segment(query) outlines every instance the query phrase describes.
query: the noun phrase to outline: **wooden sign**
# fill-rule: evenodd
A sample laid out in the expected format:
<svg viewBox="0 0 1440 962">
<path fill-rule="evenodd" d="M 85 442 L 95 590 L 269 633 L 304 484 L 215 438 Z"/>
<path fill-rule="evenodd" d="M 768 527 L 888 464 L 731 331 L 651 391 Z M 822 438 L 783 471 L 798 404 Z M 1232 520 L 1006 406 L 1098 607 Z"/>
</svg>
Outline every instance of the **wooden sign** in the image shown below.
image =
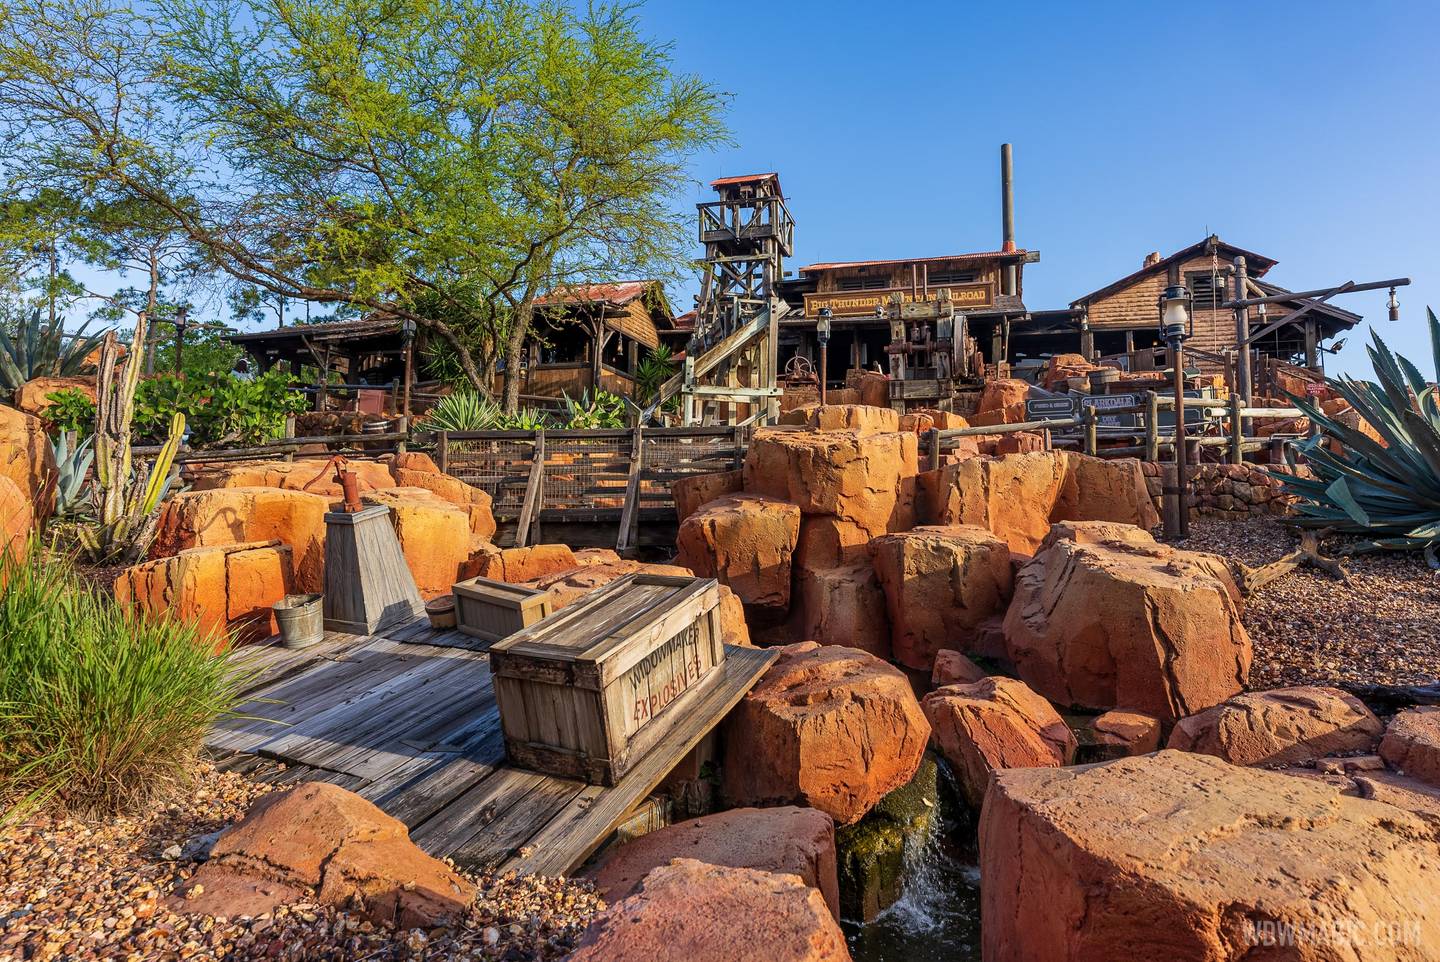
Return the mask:
<svg viewBox="0 0 1440 962">
<path fill-rule="evenodd" d="M 670 727 L 674 710 L 687 694 L 702 687 L 725 658 L 718 612 L 719 593 L 716 580 L 635 573 L 621 578 L 490 648 L 491 668 L 507 751 L 516 766 L 612 786 Z"/>
<path fill-rule="evenodd" d="M 821 307 L 829 307 L 834 317 L 874 317 L 876 306 L 888 304 L 893 295 L 900 294 L 902 304 L 923 302 L 936 299 L 941 287 L 931 287 L 928 293 L 907 288 L 857 291 L 836 291 L 820 293 L 808 293 L 804 295 L 804 313 L 807 318 L 816 318 Z M 987 308 L 994 305 L 994 285 L 989 283 L 946 285 L 954 310 L 967 310 Z"/>
</svg>

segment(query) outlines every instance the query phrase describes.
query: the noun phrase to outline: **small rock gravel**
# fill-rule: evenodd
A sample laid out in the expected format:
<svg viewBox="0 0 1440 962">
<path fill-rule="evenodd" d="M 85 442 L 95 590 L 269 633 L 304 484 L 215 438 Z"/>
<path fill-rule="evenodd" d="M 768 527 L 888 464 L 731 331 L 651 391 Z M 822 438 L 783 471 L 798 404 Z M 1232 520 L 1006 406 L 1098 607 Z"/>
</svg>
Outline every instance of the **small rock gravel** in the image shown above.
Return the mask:
<svg viewBox="0 0 1440 962">
<path fill-rule="evenodd" d="M 301 960 L 548 960 L 564 956 L 602 904 L 588 884 L 565 880 L 507 876 L 470 876 L 480 889 L 464 924 L 445 929 L 400 931 L 378 927 L 357 916 L 316 904 L 294 904 L 269 915 L 226 920 L 172 913 L 162 906 L 165 897 L 196 870 L 206 840 L 244 815 L 253 801 L 273 788 L 202 764 L 187 796 L 170 804 L 158 803 L 146 814 L 92 823 L 43 815 L 0 832 L 0 962 L 27 960 Z"/>
<path fill-rule="evenodd" d="M 1389 552 L 1352 556 L 1344 562 L 1352 583 L 1348 586 L 1329 574 L 1306 565 L 1261 589 L 1247 601 L 1243 622 L 1255 645 L 1249 687 L 1258 690 L 1294 685 L 1350 683 L 1388 685 L 1425 685 L 1440 682 L 1440 580 L 1418 553 Z M 1256 566 L 1277 560 L 1299 546 L 1295 530 L 1269 518 L 1241 521 L 1191 520 L 1191 537 L 1180 547 L 1217 553 Z M 1349 539 L 1333 536 L 1322 545 L 1322 554 L 1338 557 Z"/>
</svg>

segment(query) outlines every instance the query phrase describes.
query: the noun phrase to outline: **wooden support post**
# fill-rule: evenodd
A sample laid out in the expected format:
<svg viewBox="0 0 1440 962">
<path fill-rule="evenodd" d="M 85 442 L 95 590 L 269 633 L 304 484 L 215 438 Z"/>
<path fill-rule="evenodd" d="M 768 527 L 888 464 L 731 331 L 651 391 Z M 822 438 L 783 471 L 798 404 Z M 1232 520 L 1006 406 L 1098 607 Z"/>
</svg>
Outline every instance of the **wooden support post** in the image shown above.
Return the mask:
<svg viewBox="0 0 1440 962">
<path fill-rule="evenodd" d="M 929 470 L 938 470 L 941 465 L 941 443 L 939 429 L 932 427 L 927 432 L 926 439 L 926 445 L 929 458 Z"/>
<path fill-rule="evenodd" d="M 292 415 L 285 418 L 283 433 L 283 438 L 287 440 L 295 438 L 296 422 L 296 418 Z M 294 462 L 294 449 L 288 449 L 284 456 L 284 460 Z"/>
<path fill-rule="evenodd" d="M 532 462 L 515 537 L 515 547 L 524 547 L 528 542 L 532 525 L 537 525 L 543 497 L 544 465 L 545 458 L 544 429 L 534 431 Z"/>
<path fill-rule="evenodd" d="M 1094 457 L 1098 455 L 1098 438 L 1097 434 L 1098 422 L 1095 405 L 1087 402 L 1084 406 L 1084 454 Z"/>
<path fill-rule="evenodd" d="M 1238 392 L 1247 404 L 1252 400 L 1252 389 L 1249 319 L 1248 308 L 1243 306 L 1234 309 L 1236 332 L 1237 360 L 1234 390 Z M 1238 301 L 1247 299 L 1247 266 L 1244 256 L 1236 256 L 1234 263 L 1234 299 Z"/>
<path fill-rule="evenodd" d="M 1229 450 L 1231 464 L 1240 464 L 1243 460 L 1243 426 L 1241 413 L 1243 405 L 1243 401 L 1239 394 L 1232 392 L 1229 399 L 1229 416 L 1231 431 Z"/>
<path fill-rule="evenodd" d="M 732 430 L 732 442 L 733 446 L 732 461 L 732 470 L 739 470 L 743 468 L 744 462 L 744 436 L 745 430 L 741 425 L 736 425 Z"/>
<path fill-rule="evenodd" d="M 1318 336 L 1317 323 L 1314 317 L 1306 317 L 1304 325 L 1305 349 L 1305 362 L 1308 369 L 1315 370 L 1319 368 Z"/>
<path fill-rule="evenodd" d="M 631 461 L 615 550 L 621 552 L 633 547 L 638 539 L 639 488 L 643 457 L 643 443 L 641 426 L 637 424 L 633 429 L 632 438 Z"/>
<path fill-rule="evenodd" d="M 1159 458 L 1158 425 L 1159 406 L 1157 393 L 1151 389 L 1145 393 L 1146 408 L 1145 415 L 1145 423 L 1144 460 L 1151 462 L 1157 462 Z"/>
<path fill-rule="evenodd" d="M 397 430 L 404 436 L 396 442 L 396 448 L 397 454 L 402 454 L 406 453 L 409 434 L 410 420 L 409 415 L 402 415 L 397 421 Z"/>
<path fill-rule="evenodd" d="M 449 461 L 448 452 L 448 438 L 449 432 L 443 430 L 438 434 L 437 447 L 437 466 L 442 474 L 448 474 Z"/>
</svg>

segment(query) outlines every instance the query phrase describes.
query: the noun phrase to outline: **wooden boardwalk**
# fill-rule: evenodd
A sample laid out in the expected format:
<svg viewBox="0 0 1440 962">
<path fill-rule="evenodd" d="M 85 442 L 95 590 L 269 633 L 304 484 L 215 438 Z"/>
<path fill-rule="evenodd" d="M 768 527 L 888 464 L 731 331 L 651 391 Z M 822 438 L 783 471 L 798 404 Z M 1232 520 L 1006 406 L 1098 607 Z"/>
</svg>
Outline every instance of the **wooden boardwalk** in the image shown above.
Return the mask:
<svg viewBox="0 0 1440 962">
<path fill-rule="evenodd" d="M 424 619 L 375 637 L 327 632 L 322 643 L 295 651 L 274 644 L 241 648 L 234 657 L 251 673 L 238 714 L 217 724 L 206 738 L 206 750 L 222 768 L 281 785 L 323 780 L 355 791 L 407 825 L 414 841 L 432 855 L 452 858 L 461 868 L 507 870 L 548 875 L 567 874 L 579 866 L 741 698 L 775 658 L 775 652 L 728 646 L 726 664 L 706 684 L 681 696 L 668 710 L 670 730 L 615 786 L 608 788 L 522 770 L 507 762 L 484 642 L 455 631 L 437 632 Z"/>
</svg>

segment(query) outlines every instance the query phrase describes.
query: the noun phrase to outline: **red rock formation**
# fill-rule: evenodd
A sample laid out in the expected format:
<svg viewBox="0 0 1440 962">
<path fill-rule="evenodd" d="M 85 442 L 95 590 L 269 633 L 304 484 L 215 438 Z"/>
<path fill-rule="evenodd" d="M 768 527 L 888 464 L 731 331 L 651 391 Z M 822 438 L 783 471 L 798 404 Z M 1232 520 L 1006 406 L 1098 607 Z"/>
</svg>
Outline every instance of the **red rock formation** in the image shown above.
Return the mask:
<svg viewBox="0 0 1440 962">
<path fill-rule="evenodd" d="M 569 547 L 562 544 L 543 544 L 526 547 L 500 549 L 486 545 L 471 558 L 465 567 L 464 577 L 480 577 L 513 583 L 529 582 L 580 567 Z"/>
<path fill-rule="evenodd" d="M 689 962 L 731 962 L 738 959 L 763 959 L 767 962 L 848 962 L 851 958 L 842 932 L 818 891 L 809 887 L 796 876 L 712 865 L 686 858 L 655 869 L 646 875 L 638 892 L 611 906 L 592 922 L 567 962 L 655 962 L 669 958 Z"/>
<path fill-rule="evenodd" d="M 1304 686 L 1239 694 L 1218 705 L 1178 721 L 1167 743 L 1168 748 L 1214 755 L 1236 765 L 1262 765 L 1293 764 L 1333 754 L 1372 751 L 1382 732 L 1382 725 L 1372 712 L 1356 697 L 1334 688 Z"/>
<path fill-rule="evenodd" d="M 1063 766 L 1072 763 L 1078 745 L 1072 732 L 1050 704 L 1018 680 L 991 675 L 973 683 L 939 688 L 926 696 L 922 704 L 939 749 L 952 766 L 969 805 L 979 808 L 992 772 L 1013 767 Z"/>
<path fill-rule="evenodd" d="M 470 512 L 427 487 L 397 487 L 373 491 L 362 496 L 363 503 L 386 505 L 390 510 L 390 518 L 407 565 L 422 597 L 428 599 L 450 593 L 454 583 L 463 577 L 474 554 L 489 547 L 489 541 L 472 531 Z M 445 479 L 444 475 L 419 475 L 423 477 Z"/>
<path fill-rule="evenodd" d="M 183 550 L 175 555 L 145 562 L 122 571 L 113 587 L 118 601 L 155 615 L 197 624 L 202 632 L 221 640 L 228 632 L 237 644 L 265 639 L 277 631 L 272 606 L 296 590 L 291 548 L 277 541 L 216 545 Z"/>
<path fill-rule="evenodd" d="M 846 404 L 830 403 L 807 409 L 804 425 L 812 430 L 825 431 L 854 431 L 861 434 L 892 433 L 900 430 L 900 415 L 887 406 L 871 406 L 867 404 Z"/>
<path fill-rule="evenodd" d="M 676 563 L 702 577 L 712 577 L 731 588 L 745 604 L 783 610 L 790 605 L 792 560 L 800 529 L 800 509 L 793 504 L 758 495 L 731 495 L 707 503 L 684 520 L 678 532 Z"/>
<path fill-rule="evenodd" d="M 39 519 L 48 516 L 53 505 L 53 486 L 55 477 L 55 466 L 52 448 L 41 419 L 11 407 L 0 405 L 0 476 L 12 480 L 32 503 L 34 513 Z"/>
<path fill-rule="evenodd" d="M 676 858 L 691 858 L 708 864 L 796 875 L 807 885 L 820 892 L 833 915 L 840 917 L 833 819 L 815 809 L 784 806 L 772 808 L 738 808 L 670 825 L 608 850 L 596 868 L 586 874 L 593 878 L 598 892 L 610 904 L 637 892 L 645 875 Z"/>
<path fill-rule="evenodd" d="M 1318 780 L 1237 767 L 1208 756 L 1166 750 L 1157 754 L 1070 769 L 1014 769 L 998 773 L 986 798 L 980 828 L 983 958 L 1019 962 L 1223 962 L 1245 958 L 1312 962 L 1423 959 L 1440 940 L 1440 833 L 1435 824 L 1391 804 L 1354 798 Z"/>
<path fill-rule="evenodd" d="M 931 730 L 903 673 L 861 650 L 805 642 L 784 647 L 778 660 L 724 721 L 725 760 L 722 793 L 732 805 L 802 804 L 824 811 L 843 825 L 855 822 L 887 793 L 907 783 L 917 771 Z"/>
<path fill-rule="evenodd" d="M 1112 749 L 1114 754 L 1131 756 L 1149 753 L 1158 750 L 1161 737 L 1161 726 L 1159 720 L 1151 716 L 1138 712 L 1117 709 L 1100 714 L 1090 721 L 1091 735 L 1096 744 Z"/>
<path fill-rule="evenodd" d="M 331 499 L 308 492 L 267 487 L 231 487 L 185 492 L 172 497 L 164 504 L 150 555 L 152 559 L 170 556 L 189 548 L 277 540 L 292 548 L 296 588 L 302 592 L 323 592 L 325 513 L 331 509 Z"/>
<path fill-rule="evenodd" d="M 1401 711 L 1390 721 L 1380 745 L 1380 755 L 1392 766 L 1433 786 L 1440 787 L 1440 707 L 1419 707 Z"/>
<path fill-rule="evenodd" d="M 44 412 L 55 403 L 48 398 L 50 394 L 68 390 L 77 390 L 93 403 L 97 398 L 96 379 L 93 375 L 73 377 L 45 377 L 32 379 L 21 386 L 14 394 L 15 407 L 28 414 L 43 418 Z"/>
<path fill-rule="evenodd" d="M 958 650 L 944 649 L 936 653 L 931 679 L 931 688 L 939 688 L 947 686 L 969 684 L 980 681 L 988 677 L 986 672 Z"/>
<path fill-rule="evenodd" d="M 1021 568 L 1015 580 L 1015 595 L 1004 622 L 1007 651 L 1021 678 L 1054 703 L 1095 709 L 1132 708 L 1169 722 L 1202 711 L 1242 691 L 1249 673 L 1251 646 L 1230 593 L 1233 586 L 1215 577 L 1213 557 L 1198 557 L 1158 544 L 1111 542 L 1084 544 L 1058 539 Z"/>
<path fill-rule="evenodd" d="M 940 649 L 970 650 L 978 625 L 1005 610 L 1013 589 L 1010 553 L 1004 541 L 979 526 L 957 525 L 953 526 L 928 526 L 875 538 L 869 548 L 878 579 L 884 589 L 891 626 L 893 656 L 905 666 L 929 671 Z"/>
<path fill-rule="evenodd" d="M 796 572 L 796 591 L 799 601 L 793 607 L 797 615 L 795 628 L 797 636 L 827 645 L 839 645 L 857 648 L 886 660 L 891 657 L 890 628 L 886 613 L 885 596 L 872 566 L 865 560 L 850 565 L 814 570 L 802 568 Z"/>
<path fill-rule="evenodd" d="M 292 901 L 315 901 L 345 909 L 357 903 L 363 916 L 378 924 L 428 928 L 463 915 L 476 889 L 445 864 L 425 854 L 410 841 L 404 825 L 357 795 L 325 783 L 313 782 L 262 797 L 242 820 L 218 838 L 208 860 L 170 900 L 172 910 L 225 917 L 260 915 Z"/>
<path fill-rule="evenodd" d="M 744 471 L 745 489 L 752 493 L 768 495 L 797 505 L 805 515 L 829 516 L 856 524 L 872 535 L 910 527 L 913 522 L 913 480 L 917 472 L 916 435 L 903 433 L 859 434 L 849 431 L 809 431 L 776 428 L 759 430 L 750 443 Z"/>
<path fill-rule="evenodd" d="M 0 554 L 8 555 L 12 560 L 23 561 L 28 555 L 29 542 L 35 518 L 31 498 L 10 478 L 0 474 Z"/>
<path fill-rule="evenodd" d="M 743 490 L 743 470 L 736 470 L 686 476 L 671 482 L 672 496 L 676 506 L 677 520 L 683 522 L 703 505 L 723 496 L 739 493 Z"/>
</svg>

